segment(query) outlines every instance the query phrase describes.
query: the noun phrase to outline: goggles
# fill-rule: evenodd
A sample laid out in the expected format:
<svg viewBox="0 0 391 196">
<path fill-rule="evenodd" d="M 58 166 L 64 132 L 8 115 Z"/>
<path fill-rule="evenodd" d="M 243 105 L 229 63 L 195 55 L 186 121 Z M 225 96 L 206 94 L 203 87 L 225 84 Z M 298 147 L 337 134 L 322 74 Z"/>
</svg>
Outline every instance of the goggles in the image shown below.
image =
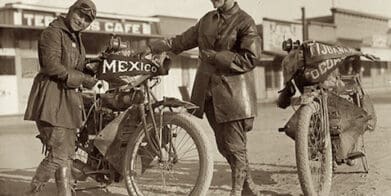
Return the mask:
<svg viewBox="0 0 391 196">
<path fill-rule="evenodd" d="M 86 15 L 92 20 L 94 20 L 96 16 L 96 10 L 92 8 L 87 4 L 83 3 L 81 3 L 78 7 L 78 8 L 82 13 Z"/>
</svg>

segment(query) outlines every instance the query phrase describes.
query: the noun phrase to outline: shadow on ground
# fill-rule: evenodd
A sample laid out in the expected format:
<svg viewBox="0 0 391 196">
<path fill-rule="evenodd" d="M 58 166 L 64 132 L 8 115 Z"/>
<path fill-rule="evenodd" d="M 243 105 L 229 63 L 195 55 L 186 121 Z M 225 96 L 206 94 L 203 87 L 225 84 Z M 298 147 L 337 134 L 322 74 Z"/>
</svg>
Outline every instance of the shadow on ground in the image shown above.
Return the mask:
<svg viewBox="0 0 391 196">
<path fill-rule="evenodd" d="M 28 195 L 30 180 L 34 173 L 34 169 L 16 169 L 14 170 L 0 169 L 0 196 L 21 196 Z M 261 187 L 273 186 L 279 184 L 271 177 L 276 174 L 285 175 L 290 175 L 295 173 L 295 166 L 261 163 L 251 164 L 252 170 L 252 175 L 255 183 Z M 231 188 L 231 171 L 229 166 L 223 162 L 216 162 L 215 164 L 212 184 L 209 191 L 210 195 L 227 195 Z M 107 192 L 102 189 L 97 189 L 77 192 L 77 196 L 107 196 L 123 196 L 127 195 L 126 190 L 122 187 L 117 187 L 117 189 L 121 189 L 120 193 Z M 264 188 L 261 188 L 262 195 L 279 196 L 287 196 L 291 195 L 285 191 L 268 190 Z M 45 191 L 40 194 L 42 196 L 49 196 L 56 195 L 56 188 L 55 183 L 51 182 L 45 187 Z"/>
<path fill-rule="evenodd" d="M 296 174 L 296 167 L 289 165 L 283 165 L 263 163 L 257 163 L 255 164 L 251 164 L 251 170 L 253 179 L 256 184 L 259 185 L 262 195 L 269 196 L 291 196 L 292 194 L 287 193 L 286 190 L 282 191 L 269 190 L 262 188 L 279 184 L 271 177 L 276 174 L 283 175 Z M 214 175 L 210 189 L 213 196 L 218 194 L 214 194 L 220 191 L 224 191 L 223 195 L 227 195 L 231 188 L 231 170 L 228 164 L 221 162 L 215 162 L 214 169 Z"/>
<path fill-rule="evenodd" d="M 14 179 L 0 177 L 0 189 L 1 191 L 0 196 L 29 196 L 29 190 L 30 186 L 28 180 Z M 128 194 L 119 194 L 109 193 L 103 190 L 93 190 L 89 191 L 77 192 L 77 196 L 124 196 Z M 57 195 L 56 191 L 56 187 L 54 183 L 49 183 L 45 186 L 45 190 L 38 195 L 41 196 L 50 196 Z"/>
<path fill-rule="evenodd" d="M 8 169 L 0 169 L 0 196 L 27 196 L 31 194 L 29 194 L 30 186 L 30 181 L 34 173 L 34 168 L 29 168 L 27 169 L 14 169 L 16 170 Z M 109 193 L 102 189 L 97 189 L 91 190 L 81 192 L 79 191 L 77 192 L 77 196 L 125 196 L 128 194 Z M 45 187 L 43 192 L 40 193 L 39 196 L 50 196 L 57 195 L 56 191 L 56 187 L 55 183 L 51 180 Z M 98 184 L 93 184 L 96 185 Z"/>
</svg>

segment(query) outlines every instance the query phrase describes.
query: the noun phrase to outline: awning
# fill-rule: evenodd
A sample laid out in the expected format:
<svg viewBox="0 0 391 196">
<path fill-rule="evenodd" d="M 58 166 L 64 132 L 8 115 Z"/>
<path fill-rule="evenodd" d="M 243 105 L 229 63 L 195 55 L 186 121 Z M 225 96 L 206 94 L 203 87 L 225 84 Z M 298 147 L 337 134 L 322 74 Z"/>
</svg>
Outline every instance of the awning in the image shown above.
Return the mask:
<svg viewBox="0 0 391 196">
<path fill-rule="evenodd" d="M 192 49 L 182 52 L 180 55 L 195 59 L 197 59 L 199 56 L 199 49 L 197 48 L 193 48 L 195 49 Z M 286 56 L 286 54 L 278 53 L 264 53 L 264 51 L 261 55 L 261 61 L 271 61 L 273 60 L 275 56 Z"/>
<path fill-rule="evenodd" d="M 31 30 L 42 30 L 46 28 L 47 27 L 38 27 L 32 26 L 18 25 L 0 24 L 0 29 L 12 29 Z M 114 33 L 115 35 L 124 36 L 136 37 L 155 38 L 164 38 L 164 36 L 163 35 L 153 34 L 146 34 L 128 33 Z M 85 33 L 98 34 L 113 34 L 113 32 L 99 31 L 92 31 L 88 30 L 83 32 L 85 35 Z"/>
<path fill-rule="evenodd" d="M 386 61 L 391 62 L 391 48 L 377 48 L 363 47 L 362 49 L 361 47 L 361 52 L 373 55 L 380 58 L 380 61 Z M 364 57 L 361 57 L 361 60 L 369 60 Z"/>
</svg>

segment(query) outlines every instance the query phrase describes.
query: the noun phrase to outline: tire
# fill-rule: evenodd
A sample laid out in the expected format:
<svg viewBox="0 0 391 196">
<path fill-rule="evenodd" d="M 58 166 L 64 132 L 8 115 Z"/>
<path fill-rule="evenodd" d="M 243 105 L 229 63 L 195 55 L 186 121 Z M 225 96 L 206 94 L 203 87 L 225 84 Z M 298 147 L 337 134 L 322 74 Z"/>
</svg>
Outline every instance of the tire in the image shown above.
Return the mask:
<svg viewBox="0 0 391 196">
<path fill-rule="evenodd" d="M 126 154 L 124 160 L 124 180 L 128 192 L 130 196 L 153 195 L 184 195 L 201 196 L 206 195 L 212 180 L 213 172 L 213 161 L 211 145 L 208 138 L 203 131 L 200 126 L 196 124 L 193 116 L 187 113 L 176 113 L 168 112 L 163 114 L 163 126 L 162 133 L 172 133 L 170 134 L 165 134 L 167 139 L 171 134 L 172 138 L 162 142 L 167 148 L 164 148 L 167 155 L 174 155 L 167 161 L 161 160 L 148 146 L 143 128 L 136 133 L 134 137 L 131 137 L 127 145 Z M 186 156 L 181 154 L 182 150 L 186 153 L 194 148 L 196 152 Z M 152 125 L 148 122 L 148 130 L 152 135 Z M 168 126 L 182 128 L 169 131 Z M 185 141 L 186 134 L 188 136 Z M 180 142 L 178 138 L 182 138 Z M 184 136 L 181 136 L 182 132 Z"/>
<path fill-rule="evenodd" d="M 296 161 L 299 179 L 302 190 L 305 196 L 328 196 L 331 188 L 332 172 L 332 154 L 330 134 L 329 134 L 328 130 L 322 130 L 324 120 L 323 122 L 320 110 L 310 104 L 301 106 L 297 112 L 300 112 L 295 140 Z M 313 145 L 314 141 L 318 141 L 323 137 L 323 142 L 317 142 L 321 145 Z M 313 134 L 317 132 L 317 136 Z M 309 147 L 314 146 L 314 149 Z M 318 165 L 317 169 L 314 167 Z"/>
</svg>

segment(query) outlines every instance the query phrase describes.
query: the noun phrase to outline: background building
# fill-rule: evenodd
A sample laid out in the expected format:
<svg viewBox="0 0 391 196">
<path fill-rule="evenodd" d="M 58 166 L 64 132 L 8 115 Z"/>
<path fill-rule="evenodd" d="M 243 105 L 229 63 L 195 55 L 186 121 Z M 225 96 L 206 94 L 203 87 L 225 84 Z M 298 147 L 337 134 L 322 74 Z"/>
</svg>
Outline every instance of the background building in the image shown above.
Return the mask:
<svg viewBox="0 0 391 196">
<path fill-rule="evenodd" d="M 380 58 L 380 62 L 372 62 L 362 58 L 360 62 L 363 68 L 363 85 L 367 88 L 390 88 L 391 72 L 391 35 L 389 32 L 389 18 L 387 17 L 350 10 L 338 8 L 332 8 L 331 11 L 332 15 L 328 16 L 312 18 L 309 19 L 310 23 L 315 22 L 321 22 L 335 25 L 335 41 L 333 42 L 351 47 L 366 53 L 372 54 Z M 309 33 L 315 36 L 325 34 L 322 30 L 316 30 Z"/>
<path fill-rule="evenodd" d="M 172 55 L 171 57 L 172 63 L 169 75 L 168 77 L 161 77 L 162 81 L 161 85 L 155 89 L 155 91 L 158 97 L 167 96 L 172 96 L 180 98 L 183 96 L 180 93 L 179 87 L 186 91 L 190 94 L 192 88 L 195 75 L 198 64 L 198 48 L 197 48 L 182 52 L 180 55 Z M 161 36 L 168 38 L 173 37 L 185 31 L 192 26 L 196 24 L 197 19 L 193 18 L 175 17 L 171 16 L 157 15 L 155 17 L 159 19 L 158 30 Z"/>
<path fill-rule="evenodd" d="M 37 50 L 37 43 L 41 32 L 57 16 L 66 14 L 67 9 L 63 8 L 17 3 L 9 3 L 0 9 L 0 115 L 23 114 L 33 80 L 39 69 Z M 389 88 L 391 76 L 391 32 L 388 26 L 389 19 L 385 17 L 337 8 L 332 8 L 331 15 L 312 18 L 308 18 L 309 39 L 344 45 L 355 48 L 364 52 L 373 54 L 381 58 L 381 62 L 374 63 L 361 59 L 360 62 L 363 67 L 363 80 L 365 88 Z M 122 40 L 129 41 L 134 49 L 145 46 L 151 40 L 171 37 L 181 33 L 196 23 L 198 19 L 158 15 L 151 17 L 135 16 L 103 12 L 98 12 L 97 18 L 83 35 L 83 39 L 88 57 L 93 57 L 99 54 L 104 48 L 112 34 L 121 35 Z M 262 64 L 254 69 L 256 93 L 258 101 L 271 100 L 278 96 L 277 91 L 283 87 L 283 82 L 281 64 L 285 52 L 281 49 L 282 41 L 291 38 L 295 40 L 302 40 L 302 26 L 300 21 L 288 21 L 264 18 L 262 24 L 257 25 L 263 44 Z M 186 89 L 191 92 L 194 78 L 198 63 L 198 49 L 193 49 L 176 56 L 172 56 L 172 66 L 169 76 L 161 78 L 161 84 L 154 89 L 158 98 L 165 96 L 181 97 L 179 88 Z"/>
<path fill-rule="evenodd" d="M 391 74 L 391 36 L 388 24 L 390 18 L 345 9 L 335 8 L 331 8 L 331 15 L 312 18 L 307 19 L 309 39 L 321 41 L 333 44 L 338 44 L 343 45 L 380 57 L 380 62 L 372 62 L 362 58 L 358 60 L 362 67 L 362 79 L 364 88 L 369 89 L 385 89 L 390 88 Z M 281 65 L 282 57 L 285 52 L 281 50 L 282 41 L 291 38 L 294 40 L 302 40 L 302 26 L 301 22 L 295 21 L 286 21 L 264 18 L 263 23 L 259 25 L 262 30 L 264 53 L 273 55 L 273 58 L 265 64 L 266 91 L 265 94 L 270 98 L 277 96 L 277 91 L 283 87 L 282 80 L 282 70 Z"/>
<path fill-rule="evenodd" d="M 0 115 L 9 114 L 20 114 L 24 113 L 29 93 L 33 80 L 39 69 L 37 50 L 37 44 L 40 34 L 44 28 L 48 26 L 51 21 L 60 15 L 65 15 L 68 9 L 16 3 L 6 5 L 0 9 L 0 106 Z M 153 17 L 140 17 L 110 13 L 99 12 L 96 19 L 82 37 L 86 50 L 87 56 L 91 57 L 95 56 L 104 49 L 112 34 L 120 35 L 123 40 L 131 42 L 132 47 L 137 48 L 146 44 L 149 39 L 163 37 L 158 34 L 157 25 L 160 19 Z"/>
</svg>

